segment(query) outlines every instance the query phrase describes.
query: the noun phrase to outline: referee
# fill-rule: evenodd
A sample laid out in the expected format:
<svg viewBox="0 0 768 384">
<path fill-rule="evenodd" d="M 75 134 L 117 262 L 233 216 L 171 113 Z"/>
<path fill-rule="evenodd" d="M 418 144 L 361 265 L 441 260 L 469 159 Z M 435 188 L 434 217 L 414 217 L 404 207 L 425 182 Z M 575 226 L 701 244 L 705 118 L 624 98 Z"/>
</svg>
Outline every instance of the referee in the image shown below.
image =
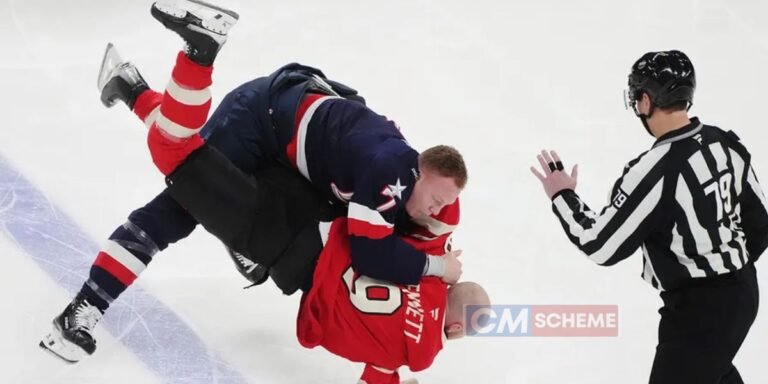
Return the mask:
<svg viewBox="0 0 768 384">
<path fill-rule="evenodd" d="M 645 53 L 633 66 L 629 78 L 626 100 L 646 129 L 656 140 L 652 148 L 629 162 L 613 188 L 609 204 L 600 211 L 592 211 L 576 193 L 577 166 L 568 174 L 556 152 L 543 152 L 537 157 L 543 172 L 531 169 L 552 201 L 553 209 L 570 240 L 593 261 L 601 265 L 612 265 L 628 257 L 640 247 L 643 255 L 643 278 L 660 292 L 665 305 L 660 309 L 659 339 L 649 383 L 691 384 L 744 383 L 732 361 L 744 340 L 757 314 L 759 297 L 754 263 L 768 246 L 768 205 L 751 164 L 751 156 L 735 133 L 704 124 L 688 115 L 696 85 L 694 68 L 687 56 L 679 51 Z"/>
</svg>

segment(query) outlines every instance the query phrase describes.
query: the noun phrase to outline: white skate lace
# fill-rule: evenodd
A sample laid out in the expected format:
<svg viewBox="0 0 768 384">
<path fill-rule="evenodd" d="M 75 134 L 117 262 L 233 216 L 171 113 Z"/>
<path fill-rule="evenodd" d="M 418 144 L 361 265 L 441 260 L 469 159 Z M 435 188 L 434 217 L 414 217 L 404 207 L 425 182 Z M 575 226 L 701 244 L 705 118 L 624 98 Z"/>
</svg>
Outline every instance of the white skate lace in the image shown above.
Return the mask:
<svg viewBox="0 0 768 384">
<path fill-rule="evenodd" d="M 182 50 L 187 57 L 192 56 L 197 53 L 195 49 L 191 47 L 189 43 L 185 41 L 184 45 Z"/>
<path fill-rule="evenodd" d="M 247 273 L 250 273 L 256 268 L 257 264 L 248 259 L 239 253 L 236 252 L 234 253 L 236 258 L 243 268 L 245 268 Z"/>
<path fill-rule="evenodd" d="M 87 301 L 83 301 L 78 307 L 75 312 L 75 328 L 87 331 L 89 334 L 101 318 L 102 314 L 99 309 L 94 306 L 89 304 Z"/>
</svg>

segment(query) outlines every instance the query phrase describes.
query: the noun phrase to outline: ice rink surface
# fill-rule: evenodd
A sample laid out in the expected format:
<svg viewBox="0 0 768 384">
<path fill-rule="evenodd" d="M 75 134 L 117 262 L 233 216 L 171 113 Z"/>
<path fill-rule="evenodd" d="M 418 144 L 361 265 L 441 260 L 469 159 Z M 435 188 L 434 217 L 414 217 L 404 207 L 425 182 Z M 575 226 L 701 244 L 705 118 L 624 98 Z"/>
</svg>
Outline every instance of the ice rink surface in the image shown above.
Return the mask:
<svg viewBox="0 0 768 384">
<path fill-rule="evenodd" d="M 631 63 L 648 50 L 680 49 L 689 54 L 697 70 L 699 85 L 692 113 L 707 123 L 736 131 L 751 150 L 758 177 L 768 181 L 767 126 L 761 119 L 766 107 L 768 55 L 768 2 L 745 0 L 618 1 L 614 0 L 464 1 L 445 0 L 371 1 L 220 1 L 242 15 L 217 62 L 213 86 L 214 104 L 234 86 L 294 61 L 319 67 L 329 76 L 358 88 L 374 110 L 396 121 L 417 150 L 445 142 L 462 150 L 470 168 L 470 182 L 462 197 L 463 218 L 454 243 L 463 250 L 464 278 L 482 283 L 497 304 L 618 304 L 620 336 L 613 338 L 469 338 L 449 343 L 428 372 L 400 372 L 427 384 L 474 383 L 646 383 L 656 343 L 658 293 L 639 278 L 642 262 L 638 254 L 609 269 L 593 265 L 566 240 L 536 179 L 527 171 L 540 147 L 558 149 L 567 164 L 580 163 L 579 193 L 594 207 L 601 206 L 625 163 L 654 143 L 634 116 L 623 108 L 621 95 Z M 95 79 L 106 42 L 114 42 L 124 56 L 135 62 L 153 88 L 163 89 L 181 41 L 149 17 L 150 1 L 82 0 L 1 0 L 0 5 L 0 77 L 3 120 L 0 144 L 0 328 L 5 333 L 0 348 L 0 383 L 228 383 L 355 383 L 362 368 L 319 349 L 305 350 L 296 342 L 294 325 L 299 296 L 283 297 L 272 285 L 246 291 L 219 242 L 199 228 L 189 239 L 158 255 L 138 281 L 112 306 L 96 333 L 99 343 L 95 356 L 69 367 L 38 350 L 38 341 L 84 279 L 100 245 L 126 217 L 163 188 L 162 178 L 149 161 L 144 128 L 123 105 L 107 111 L 99 102 Z M 735 361 L 747 383 L 768 383 L 768 318 L 762 312 Z M 757 265 L 761 282 L 768 278 L 768 267 Z"/>
</svg>

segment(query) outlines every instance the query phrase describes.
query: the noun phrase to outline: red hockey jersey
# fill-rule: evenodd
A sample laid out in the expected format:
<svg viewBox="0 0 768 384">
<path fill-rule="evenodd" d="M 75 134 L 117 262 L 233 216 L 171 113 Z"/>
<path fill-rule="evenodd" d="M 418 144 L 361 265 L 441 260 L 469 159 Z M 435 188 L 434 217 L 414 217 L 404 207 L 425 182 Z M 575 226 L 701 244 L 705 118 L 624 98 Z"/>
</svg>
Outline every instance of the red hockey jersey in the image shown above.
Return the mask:
<svg viewBox="0 0 768 384">
<path fill-rule="evenodd" d="M 443 329 L 447 297 L 447 286 L 437 277 L 424 277 L 418 285 L 400 286 L 358 275 L 352 270 L 346 218 L 339 218 L 332 224 L 326 245 L 319 259 L 314 275 L 313 288 L 303 296 L 297 322 L 297 336 L 303 347 L 312 348 L 319 345 L 331 352 L 352 361 L 369 364 L 363 377 L 368 384 L 386 384 L 398 382 L 397 368 L 407 365 L 413 372 L 428 368 L 443 345 L 444 337 Z M 449 247 L 449 238 L 459 219 L 459 206 L 458 201 L 438 214 L 408 229 L 410 234 L 402 237 L 420 250 L 432 255 L 443 255 Z M 392 374 L 372 375 L 370 365 L 396 372 Z"/>
</svg>

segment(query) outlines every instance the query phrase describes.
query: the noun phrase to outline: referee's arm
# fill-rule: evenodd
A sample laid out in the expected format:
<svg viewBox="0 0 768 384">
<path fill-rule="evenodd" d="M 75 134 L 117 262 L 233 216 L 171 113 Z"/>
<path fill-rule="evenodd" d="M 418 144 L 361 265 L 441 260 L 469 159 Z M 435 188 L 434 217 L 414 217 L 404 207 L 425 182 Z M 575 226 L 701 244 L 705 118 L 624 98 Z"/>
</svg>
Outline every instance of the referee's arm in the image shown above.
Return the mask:
<svg viewBox="0 0 768 384">
<path fill-rule="evenodd" d="M 551 172 L 548 177 L 541 179 L 547 191 L 557 191 L 552 194 L 552 207 L 570 240 L 593 261 L 600 265 L 613 265 L 634 253 L 642 244 L 652 230 L 661 215 L 665 183 L 664 170 L 661 163 L 668 150 L 667 147 L 653 149 L 632 163 L 615 185 L 611 198 L 611 203 L 599 212 L 591 210 L 582 200 L 572 188 L 553 188 L 551 184 L 563 177 L 564 172 L 558 171 Z"/>
<path fill-rule="evenodd" d="M 742 221 L 742 227 L 745 233 L 747 249 L 751 260 L 756 260 L 768 247 L 768 203 L 752 167 L 747 164 L 744 177 L 745 177 L 744 188 L 740 197 L 742 207 L 741 211 Z"/>
</svg>

